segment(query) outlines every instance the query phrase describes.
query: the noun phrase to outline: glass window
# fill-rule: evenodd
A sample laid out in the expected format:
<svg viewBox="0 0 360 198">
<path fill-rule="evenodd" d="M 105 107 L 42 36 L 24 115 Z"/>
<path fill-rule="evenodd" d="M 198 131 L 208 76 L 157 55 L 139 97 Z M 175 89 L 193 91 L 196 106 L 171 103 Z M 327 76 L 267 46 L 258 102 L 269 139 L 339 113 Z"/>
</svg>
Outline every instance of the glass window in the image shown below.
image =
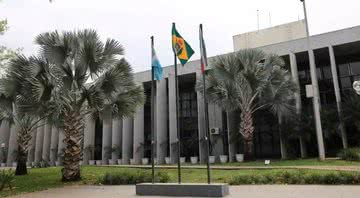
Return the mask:
<svg viewBox="0 0 360 198">
<path fill-rule="evenodd" d="M 339 76 L 346 76 L 350 75 L 349 69 L 349 65 L 347 64 L 340 64 L 338 67 Z"/>
<path fill-rule="evenodd" d="M 322 75 L 321 70 L 322 69 L 318 68 L 317 67 L 316 72 L 317 77 L 320 81 L 322 79 Z"/>
<path fill-rule="evenodd" d="M 350 63 L 351 70 L 353 75 L 355 75 L 360 74 L 360 62 L 352 62 L 354 63 Z"/>
<path fill-rule="evenodd" d="M 351 82 L 350 77 L 345 77 L 340 79 L 342 89 L 343 88 L 351 88 L 352 87 L 352 83 Z"/>
<path fill-rule="evenodd" d="M 332 79 L 332 74 L 331 69 L 328 65 L 327 67 L 323 67 L 322 69 L 323 71 L 324 79 Z"/>
</svg>

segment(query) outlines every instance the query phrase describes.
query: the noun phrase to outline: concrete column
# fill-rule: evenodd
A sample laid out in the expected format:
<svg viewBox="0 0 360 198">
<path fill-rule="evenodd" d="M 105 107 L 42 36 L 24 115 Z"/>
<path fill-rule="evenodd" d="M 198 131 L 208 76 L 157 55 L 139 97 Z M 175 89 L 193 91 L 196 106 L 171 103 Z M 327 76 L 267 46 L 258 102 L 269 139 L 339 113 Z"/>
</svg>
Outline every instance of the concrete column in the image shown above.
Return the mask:
<svg viewBox="0 0 360 198">
<path fill-rule="evenodd" d="M 113 118 L 112 125 L 112 146 L 113 148 L 117 148 L 112 154 L 112 159 L 114 160 L 121 159 L 122 141 L 122 120 L 119 118 Z"/>
<path fill-rule="evenodd" d="M 58 146 L 57 161 L 60 160 L 60 155 L 64 154 L 63 153 L 63 149 L 64 150 L 66 146 L 64 142 L 65 137 L 64 130 L 63 128 L 60 128 L 58 129 L 59 133 L 59 139 Z"/>
<path fill-rule="evenodd" d="M 212 128 L 219 128 L 220 130 L 220 134 L 218 135 L 210 135 L 210 138 L 213 143 L 213 151 L 212 155 L 217 156 L 219 156 L 225 154 L 224 149 L 223 138 L 226 138 L 221 134 L 224 134 L 223 126 L 222 121 L 222 110 L 219 106 L 210 103 L 208 106 L 209 124 L 209 130 Z"/>
<path fill-rule="evenodd" d="M 51 135 L 52 125 L 49 123 L 47 121 L 44 127 L 44 136 L 43 145 L 42 158 L 47 162 L 51 161 L 50 160 L 50 151 L 51 139 Z"/>
<path fill-rule="evenodd" d="M 203 96 L 200 92 L 197 92 L 197 96 L 198 114 L 198 130 L 199 148 L 199 155 L 200 163 L 206 163 L 206 155 L 207 151 L 205 138 L 206 134 L 204 126 L 205 119 L 205 115 L 204 108 L 205 108 Z M 202 79 L 201 73 L 197 73 L 196 76 L 196 80 Z"/>
<path fill-rule="evenodd" d="M 0 131 L 0 148 L 2 147 L 1 145 L 3 145 L 5 146 L 6 151 L 9 146 L 10 127 L 10 123 L 8 121 L 4 120 L 1 122 Z M 6 154 L 3 155 L 3 152 L 0 152 L 0 159 L 4 159 L 7 158 Z"/>
<path fill-rule="evenodd" d="M 36 141 L 35 152 L 35 162 L 40 162 L 42 159 L 43 146 L 44 134 L 44 122 L 43 120 L 38 123 L 38 125 L 39 125 L 37 129 Z"/>
<path fill-rule="evenodd" d="M 315 60 L 314 51 L 309 49 L 308 55 L 309 53 L 310 70 L 312 82 L 313 92 L 313 106 L 315 123 L 317 140 L 319 157 L 320 160 L 325 160 L 325 151 L 323 135 L 322 128 L 321 120 L 321 116 L 320 112 L 321 108 L 320 97 L 318 84 L 316 67 Z"/>
<path fill-rule="evenodd" d="M 336 64 L 336 60 L 333 47 L 331 46 L 329 46 L 329 52 L 331 65 L 331 69 L 333 82 L 335 95 L 336 99 L 338 115 L 340 122 L 340 132 L 341 132 L 343 148 L 347 148 L 348 146 L 347 135 L 345 125 L 342 118 L 341 98 L 340 89 L 337 71 Z"/>
<path fill-rule="evenodd" d="M 83 162 L 84 164 L 88 164 L 89 160 L 93 160 L 94 158 L 95 140 L 95 121 L 91 116 L 87 116 L 86 119 L 85 123 L 84 140 L 84 145 Z"/>
<path fill-rule="evenodd" d="M 295 84 L 298 90 L 294 95 L 295 96 L 296 108 L 296 112 L 298 116 L 301 116 L 302 106 L 301 96 L 300 89 L 300 84 L 299 80 L 297 63 L 296 56 L 293 52 L 290 52 L 289 54 L 290 60 L 290 64 L 292 77 Z M 301 136 L 299 137 L 300 145 L 301 157 L 304 158 L 308 157 L 307 156 L 307 151 L 306 144 L 305 140 L 303 136 Z"/>
<path fill-rule="evenodd" d="M 227 126 L 228 134 L 228 145 L 229 161 L 232 162 L 233 162 L 237 153 L 236 148 L 236 141 L 238 140 L 232 140 L 232 133 L 237 133 L 237 131 L 232 131 L 236 129 L 236 126 L 234 126 L 233 116 L 235 116 L 234 113 L 235 112 L 227 112 Z"/>
<path fill-rule="evenodd" d="M 14 123 L 16 124 L 11 124 L 10 133 L 9 141 L 8 154 L 7 161 L 7 165 L 10 166 L 12 165 L 12 162 L 16 162 L 17 155 L 16 155 L 18 148 L 18 144 L 17 140 L 18 136 L 18 124 Z"/>
<path fill-rule="evenodd" d="M 170 156 L 172 164 L 177 162 L 177 149 L 176 151 L 177 143 L 177 126 L 176 107 L 176 88 L 175 77 L 174 73 L 169 73 L 168 82 L 168 97 L 169 103 L 168 101 L 169 107 L 168 113 L 169 119 L 169 134 L 170 152 Z"/>
<path fill-rule="evenodd" d="M 168 155 L 167 146 L 169 143 L 168 131 L 167 124 L 168 113 L 167 100 L 166 80 L 164 79 L 158 82 L 157 82 L 156 103 L 156 112 L 155 110 L 156 116 L 156 147 L 158 164 L 163 164 L 165 163 L 165 159 Z"/>
<path fill-rule="evenodd" d="M 107 112 L 103 119 L 103 123 L 102 140 L 102 158 L 103 164 L 108 164 L 108 161 L 111 157 L 112 150 L 111 146 L 112 130 L 112 116 L 110 111 L 108 112 Z"/>
<path fill-rule="evenodd" d="M 59 129 L 54 125 L 52 125 L 51 133 L 51 137 L 50 154 L 50 161 L 51 165 L 55 165 L 55 163 L 57 159 L 58 146 L 59 138 Z"/>
<path fill-rule="evenodd" d="M 28 151 L 28 156 L 27 161 L 31 163 L 32 162 L 34 162 L 35 155 L 36 139 L 37 131 L 36 126 L 31 133 L 31 138 Z"/>
<path fill-rule="evenodd" d="M 141 164 L 141 160 L 144 156 L 144 108 L 143 106 L 138 109 L 136 114 L 134 118 L 134 124 L 133 129 L 134 127 L 133 134 L 133 158 L 136 164 Z"/>
<path fill-rule="evenodd" d="M 122 156 L 123 164 L 129 164 L 130 160 L 131 156 L 132 158 L 133 148 L 133 119 L 131 118 L 125 118 L 123 121 L 123 135 L 122 142 Z"/>
</svg>

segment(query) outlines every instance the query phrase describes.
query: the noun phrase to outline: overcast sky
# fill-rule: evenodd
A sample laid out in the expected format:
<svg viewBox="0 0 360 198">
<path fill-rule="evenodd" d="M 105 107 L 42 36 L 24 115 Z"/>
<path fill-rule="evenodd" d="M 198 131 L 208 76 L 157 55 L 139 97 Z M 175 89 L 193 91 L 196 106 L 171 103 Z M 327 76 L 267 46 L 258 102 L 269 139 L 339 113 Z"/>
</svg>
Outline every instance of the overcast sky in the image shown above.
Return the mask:
<svg viewBox="0 0 360 198">
<path fill-rule="evenodd" d="M 0 18 L 7 18 L 10 28 L 6 34 L 0 37 L 0 44 L 12 48 L 23 48 L 23 52 L 28 56 L 37 52 L 37 47 L 33 42 L 35 36 L 43 32 L 57 30 L 70 30 L 88 28 L 96 29 L 103 39 L 110 37 L 119 40 L 124 46 L 126 50 L 126 57 L 133 66 L 135 71 L 149 70 L 150 60 L 150 36 L 155 35 L 155 44 L 158 56 L 163 66 L 172 65 L 173 58 L 171 48 L 171 23 L 176 21 L 178 30 L 194 49 L 196 53 L 192 59 L 199 59 L 198 24 L 203 22 L 205 39 L 209 57 L 233 51 L 232 36 L 257 29 L 257 14 L 256 10 L 260 10 L 260 28 L 266 28 L 270 26 L 269 13 L 271 13 L 271 24 L 276 25 L 304 18 L 302 8 L 299 0 L 179 0 L 53 0 L 53 4 L 45 0 L 3 0 L 0 4 Z M 360 25 L 360 2 L 356 0 L 307 0 L 309 16 L 310 31 L 312 35 L 349 27 Z"/>
</svg>

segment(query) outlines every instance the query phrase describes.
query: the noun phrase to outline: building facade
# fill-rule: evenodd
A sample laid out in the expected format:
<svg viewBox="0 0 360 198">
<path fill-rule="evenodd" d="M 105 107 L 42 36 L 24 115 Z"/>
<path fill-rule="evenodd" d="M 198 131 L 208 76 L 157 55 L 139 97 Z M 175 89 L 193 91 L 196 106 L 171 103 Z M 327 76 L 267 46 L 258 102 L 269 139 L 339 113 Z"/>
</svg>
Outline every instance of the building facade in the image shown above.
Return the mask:
<svg viewBox="0 0 360 198">
<path fill-rule="evenodd" d="M 151 92 L 151 71 L 135 73 L 136 82 L 143 85 L 147 97 L 144 106 L 138 109 L 133 117 L 120 120 L 108 115 L 102 120 L 93 120 L 86 117 L 86 126 L 84 130 L 83 153 L 84 164 L 91 160 L 101 160 L 107 164 L 109 159 L 122 159 L 122 164 L 140 164 L 143 158 L 150 158 L 151 130 L 150 116 L 151 106 L 150 100 Z M 316 63 L 322 108 L 332 108 L 340 103 L 347 93 L 352 92 L 352 82 L 360 79 L 360 26 L 312 36 L 311 41 Z M 204 142 L 204 105 L 202 95 L 195 90 L 196 80 L 201 79 L 200 60 L 190 61 L 185 67 L 178 67 L 179 73 L 180 111 L 181 153 L 188 161 L 191 156 L 198 156 L 201 162 L 205 161 L 206 148 Z M 156 159 L 159 164 L 165 164 L 165 158 L 171 159 L 171 163 L 175 163 L 177 158 L 177 149 L 176 145 L 177 137 L 177 121 L 175 113 L 175 78 L 173 65 L 164 68 L 163 79 L 156 83 L 156 137 Z M 305 111 L 312 112 L 312 101 L 305 94 L 305 84 L 311 84 L 306 39 L 301 37 L 280 42 L 272 43 L 256 47 L 267 53 L 275 53 L 281 56 L 286 62 L 286 66 L 291 73 L 294 80 L 300 87 L 300 93 L 296 95 L 297 108 Z M 235 135 L 239 124 L 239 112 L 226 112 L 214 104 L 209 104 L 209 114 L 210 128 L 213 132 L 211 136 L 212 147 L 211 152 L 219 160 L 219 155 L 228 155 L 230 161 L 234 160 L 235 153 L 242 153 L 241 138 Z M 55 162 L 64 147 L 62 130 L 45 123 L 44 127 L 40 127 L 34 132 L 28 158 L 28 162 L 38 162 L 42 160 Z M 256 120 L 256 129 L 254 142 L 256 158 L 276 158 L 280 156 L 279 136 L 276 124 L 276 119 L 262 111 Z M 0 155 L 6 155 L 9 166 L 15 159 L 13 154 L 16 149 L 16 128 L 3 120 L 0 130 L 0 144 L 8 149 Z M 339 147 L 339 136 L 325 135 L 327 154 L 331 154 L 331 150 Z M 316 137 L 307 142 L 310 154 L 312 146 L 316 149 Z M 295 153 L 299 153 L 298 143 L 295 139 L 291 144 Z M 349 144 L 355 144 L 354 140 L 349 140 Z M 235 44 L 235 51 L 239 49 Z"/>
</svg>

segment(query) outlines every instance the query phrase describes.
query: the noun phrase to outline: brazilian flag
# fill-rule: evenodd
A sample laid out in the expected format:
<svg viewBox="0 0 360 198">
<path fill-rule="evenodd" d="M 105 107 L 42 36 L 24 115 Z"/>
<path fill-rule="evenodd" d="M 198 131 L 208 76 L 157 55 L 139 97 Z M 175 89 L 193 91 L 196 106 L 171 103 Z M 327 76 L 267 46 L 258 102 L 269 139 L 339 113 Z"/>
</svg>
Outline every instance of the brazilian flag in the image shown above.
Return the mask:
<svg viewBox="0 0 360 198">
<path fill-rule="evenodd" d="M 173 50 L 176 55 L 180 61 L 183 66 L 185 65 L 194 53 L 193 49 L 191 47 L 182 37 L 178 32 L 176 29 L 175 24 L 176 23 L 173 23 L 172 30 L 172 44 Z"/>
</svg>

